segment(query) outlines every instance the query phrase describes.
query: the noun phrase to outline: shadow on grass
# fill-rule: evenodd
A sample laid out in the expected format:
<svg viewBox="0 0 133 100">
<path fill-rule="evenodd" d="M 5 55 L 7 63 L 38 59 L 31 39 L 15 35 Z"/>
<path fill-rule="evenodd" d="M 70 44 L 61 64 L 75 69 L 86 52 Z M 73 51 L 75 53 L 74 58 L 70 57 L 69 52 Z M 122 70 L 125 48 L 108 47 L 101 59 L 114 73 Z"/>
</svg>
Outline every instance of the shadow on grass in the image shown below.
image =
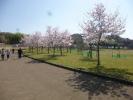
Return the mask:
<svg viewBox="0 0 133 100">
<path fill-rule="evenodd" d="M 117 97 L 117 99 L 121 97 L 125 98 L 122 100 L 133 100 L 133 98 L 132 94 L 127 93 L 127 90 L 124 85 L 119 83 L 115 82 L 105 79 L 104 79 L 90 75 L 82 73 L 74 72 L 68 79 L 67 81 L 66 79 L 67 84 L 74 88 L 75 89 L 77 89 L 81 91 L 89 93 L 88 94 L 88 100 L 92 100 L 94 98 L 95 100 L 95 97 L 100 96 L 102 96 L 102 100 L 103 100 L 104 96 L 110 96 L 111 99 L 112 100 Z M 130 88 L 128 85 L 128 89 Z"/>
<path fill-rule="evenodd" d="M 127 69 L 111 68 L 107 68 L 103 66 L 100 66 L 98 69 L 97 67 L 91 68 L 86 69 L 91 72 L 97 73 L 103 75 L 109 76 L 115 78 L 127 80 L 129 80 L 131 77 L 133 80 L 132 76 L 133 78 L 133 73 L 129 73 Z"/>
</svg>

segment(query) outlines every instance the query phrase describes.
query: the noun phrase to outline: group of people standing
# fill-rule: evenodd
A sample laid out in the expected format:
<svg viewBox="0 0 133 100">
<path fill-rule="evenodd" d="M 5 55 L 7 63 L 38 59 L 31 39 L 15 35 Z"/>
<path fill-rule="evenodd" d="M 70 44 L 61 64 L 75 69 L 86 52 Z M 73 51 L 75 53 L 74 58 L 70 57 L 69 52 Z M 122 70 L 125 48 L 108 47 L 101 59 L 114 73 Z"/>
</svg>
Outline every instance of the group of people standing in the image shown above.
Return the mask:
<svg viewBox="0 0 133 100">
<path fill-rule="evenodd" d="M 14 47 L 13 49 L 4 49 L 3 47 L 0 51 L 1 59 L 4 60 L 5 58 L 9 59 L 12 53 L 13 56 L 15 52 L 15 51 Z M 20 48 L 17 50 L 18 58 L 21 58 L 23 53 L 22 49 Z"/>
</svg>

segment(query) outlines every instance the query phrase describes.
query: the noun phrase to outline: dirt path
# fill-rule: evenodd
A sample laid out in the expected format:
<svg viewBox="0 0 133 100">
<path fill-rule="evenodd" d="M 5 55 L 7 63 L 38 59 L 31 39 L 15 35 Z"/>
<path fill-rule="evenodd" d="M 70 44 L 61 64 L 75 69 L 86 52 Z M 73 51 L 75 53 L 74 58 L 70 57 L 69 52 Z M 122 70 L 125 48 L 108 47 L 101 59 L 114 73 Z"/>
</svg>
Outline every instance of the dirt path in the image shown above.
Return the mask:
<svg viewBox="0 0 133 100">
<path fill-rule="evenodd" d="M 0 61 L 0 100 L 133 100 L 133 87 L 124 85 L 114 82 L 107 80 L 106 80 L 89 75 L 74 72 L 52 66 L 47 64 L 41 63 L 38 62 L 28 58 L 17 59 L 12 58 L 7 61 Z"/>
</svg>

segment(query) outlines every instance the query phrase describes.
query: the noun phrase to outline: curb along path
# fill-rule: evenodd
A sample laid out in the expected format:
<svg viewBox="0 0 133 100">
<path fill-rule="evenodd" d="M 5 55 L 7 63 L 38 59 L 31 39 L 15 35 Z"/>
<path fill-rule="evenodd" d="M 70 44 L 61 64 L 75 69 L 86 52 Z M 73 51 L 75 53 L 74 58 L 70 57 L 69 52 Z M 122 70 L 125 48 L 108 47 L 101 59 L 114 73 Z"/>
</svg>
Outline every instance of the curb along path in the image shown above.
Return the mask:
<svg viewBox="0 0 133 100">
<path fill-rule="evenodd" d="M 133 81 L 130 81 L 122 79 L 115 78 L 103 75 L 91 72 L 84 71 L 81 69 L 76 69 L 68 67 L 65 67 L 65 66 L 52 63 L 45 61 L 33 58 L 25 55 L 25 57 L 29 57 L 28 58 L 36 60 L 40 62 L 52 65 L 56 67 L 58 67 L 69 70 L 74 71 L 81 73 L 83 73 L 92 75 L 102 78 L 107 79 L 121 83 L 126 84 L 124 85 L 129 85 L 133 86 Z"/>
</svg>

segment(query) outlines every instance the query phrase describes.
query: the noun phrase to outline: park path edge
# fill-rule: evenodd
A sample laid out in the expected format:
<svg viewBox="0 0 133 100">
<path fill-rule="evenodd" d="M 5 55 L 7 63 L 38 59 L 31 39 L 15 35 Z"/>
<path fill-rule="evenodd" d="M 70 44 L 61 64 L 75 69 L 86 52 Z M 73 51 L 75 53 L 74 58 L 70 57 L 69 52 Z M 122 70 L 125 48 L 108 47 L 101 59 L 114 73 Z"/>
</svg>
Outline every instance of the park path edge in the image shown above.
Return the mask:
<svg viewBox="0 0 133 100">
<path fill-rule="evenodd" d="M 56 67 L 62 68 L 68 70 L 81 73 L 92 75 L 98 77 L 103 78 L 109 80 L 115 81 L 123 84 L 133 86 L 133 81 L 123 80 L 125 79 L 120 79 L 108 76 L 106 76 L 104 75 L 91 72 L 79 69 L 67 67 L 62 65 L 51 63 L 43 60 L 37 59 L 27 55 L 25 55 L 23 56 L 31 59 L 36 60 L 40 62 L 44 63 L 55 66 Z"/>
</svg>

